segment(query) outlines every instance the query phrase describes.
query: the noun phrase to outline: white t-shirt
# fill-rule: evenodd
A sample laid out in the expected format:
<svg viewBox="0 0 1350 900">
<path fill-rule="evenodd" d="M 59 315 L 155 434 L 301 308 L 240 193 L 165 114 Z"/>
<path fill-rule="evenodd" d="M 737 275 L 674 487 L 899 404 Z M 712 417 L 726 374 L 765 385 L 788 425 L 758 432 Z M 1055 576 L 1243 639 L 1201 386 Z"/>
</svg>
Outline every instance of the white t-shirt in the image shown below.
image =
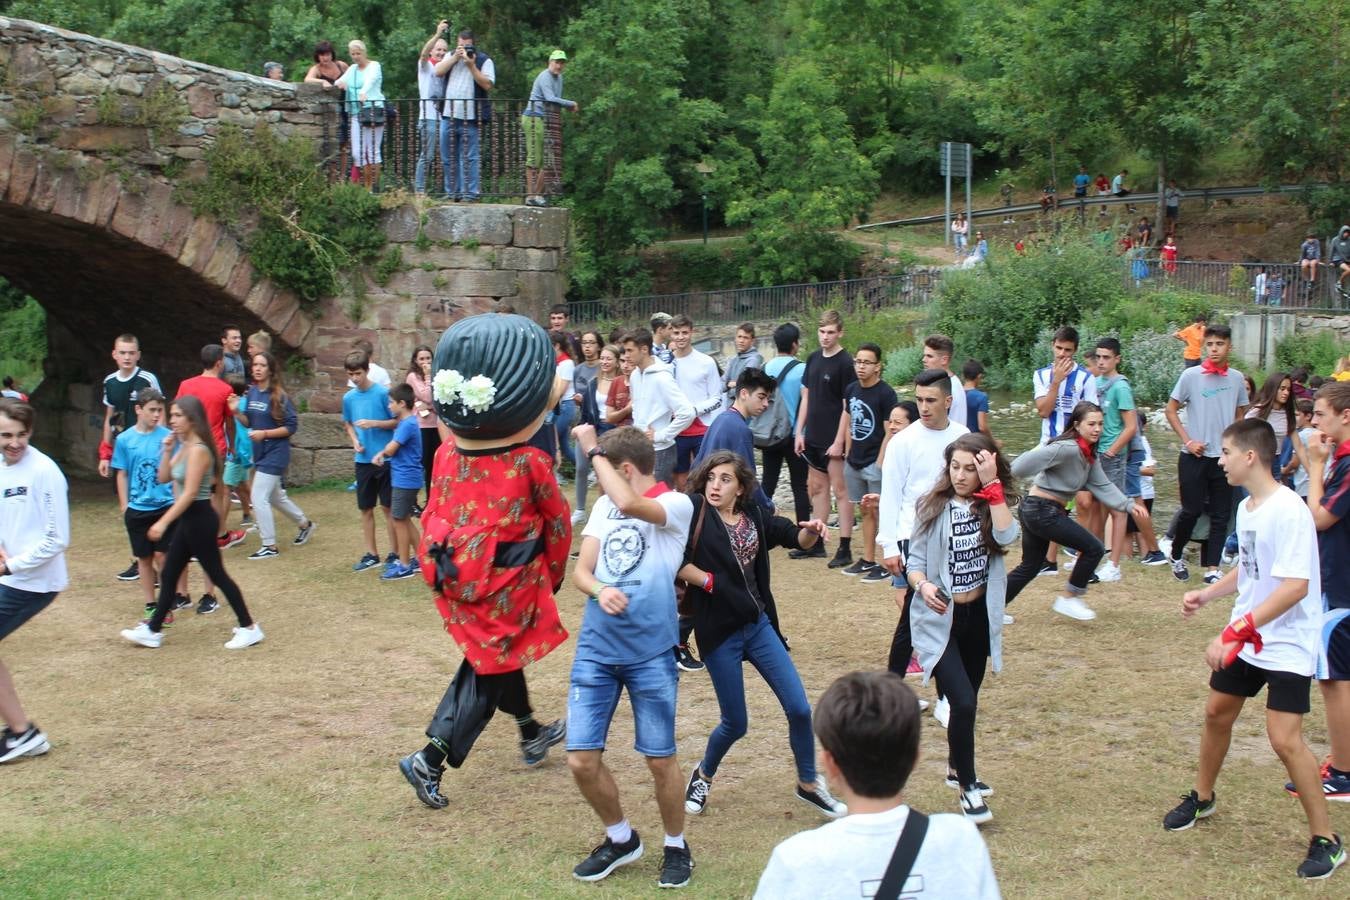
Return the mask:
<svg viewBox="0 0 1350 900">
<path fill-rule="evenodd" d="M 556 378 L 572 385 L 576 364 L 571 358 L 565 358 L 556 362 L 555 371 Z M 570 399 L 571 395 L 566 395 L 566 399 Z"/>
<path fill-rule="evenodd" d="M 67 568 L 64 553 L 70 541 L 67 481 L 56 463 L 43 453 L 30 445 L 17 464 L 10 465 L 0 460 L 0 546 L 4 547 L 10 574 L 0 577 L 0 583 L 15 589 L 37 593 L 59 592 L 68 586 Z"/>
<path fill-rule="evenodd" d="M 463 120 L 477 118 L 477 111 L 473 102 L 475 95 L 475 81 L 466 62 L 459 62 L 452 67 L 448 73 L 443 110 L 445 116 Z M 495 65 L 489 57 L 479 71 L 495 84 Z"/>
<path fill-rule="evenodd" d="M 1154 476 L 1147 476 L 1140 474 L 1140 500 L 1155 499 L 1156 493 L 1154 482 Z M 1140 464 L 1141 468 L 1156 468 L 1157 462 L 1147 437 L 1141 435 L 1141 440 L 1145 457 Z"/>
<path fill-rule="evenodd" d="M 1251 497 L 1239 503 L 1236 527 L 1239 543 L 1238 570 L 1238 594 L 1234 605 L 1233 620 L 1238 619 L 1265 601 L 1285 578 L 1308 580 L 1308 591 L 1304 598 L 1280 616 L 1258 629 L 1263 639 L 1263 648 L 1258 655 L 1249 644 L 1238 655 L 1248 663 L 1268 671 L 1282 671 L 1309 676 L 1314 674 L 1319 652 L 1319 636 L 1322 620 L 1322 607 L 1317 534 L 1312 514 L 1305 503 L 1289 488 L 1280 485 L 1256 510 L 1250 510 Z"/>
<path fill-rule="evenodd" d="M 900 554 L 899 542 L 910 538 L 914 525 L 916 501 L 935 485 L 945 465 L 944 452 L 947 446 L 959 436 L 969 433 L 966 425 L 951 419 L 944 430 L 934 430 L 919 422 L 905 429 L 890 440 L 882 464 L 882 476 L 877 541 L 882 548 L 884 558 Z"/>
<path fill-rule="evenodd" d="M 575 652 L 576 658 L 612 665 L 631 665 L 668 653 L 679 641 L 674 579 L 683 562 L 684 549 L 693 513 L 692 500 L 687 496 L 658 484 L 646 493 L 665 508 L 666 522 L 660 526 L 622 513 L 607 495 L 597 499 L 582 535 L 599 540 L 600 548 L 593 575 L 603 584 L 621 589 L 628 598 L 627 608 L 619 615 L 608 615 L 594 598 L 587 599 Z"/>
<path fill-rule="evenodd" d="M 716 362 L 710 355 L 692 349 L 689 354 L 683 357 L 675 356 L 673 364 L 676 383 L 694 407 L 699 421 L 706 429 L 721 412 L 724 387 Z"/>
<path fill-rule="evenodd" d="M 1301 465 L 1294 471 L 1293 482 L 1293 488 L 1300 497 L 1306 499 L 1309 490 L 1310 477 L 1305 466 Z M 1299 435 L 1305 447 L 1312 441 L 1317 429 L 1310 426 L 1300 430 Z M 1331 459 L 1327 459 L 1327 467 L 1331 465 Z"/>
<path fill-rule="evenodd" d="M 853 814 L 783 840 L 774 850 L 753 897 L 759 900 L 866 900 L 875 896 L 910 812 L 905 805 L 881 813 Z M 976 826 L 956 814 L 937 814 L 929 817 L 929 826 L 911 872 L 899 895 L 909 900 L 997 900 L 1001 897 L 987 848 Z"/>
<path fill-rule="evenodd" d="M 371 382 L 381 385 L 387 389 L 391 386 L 391 380 L 388 371 L 378 364 L 371 361 L 368 367 L 368 377 Z M 347 383 L 347 388 L 356 388 L 355 382 L 349 379 Z"/>
<path fill-rule="evenodd" d="M 419 120 L 439 120 L 443 85 L 444 79 L 434 74 L 434 67 L 428 59 L 419 59 L 418 68 L 419 98 L 423 101 L 419 103 Z"/>
<path fill-rule="evenodd" d="M 1095 377 L 1082 366 L 1076 366 L 1059 386 L 1059 394 L 1049 416 L 1041 420 L 1041 444 L 1059 435 L 1069 420 L 1074 407 L 1080 401 L 1099 402 Z M 1048 395 L 1053 375 L 1053 366 L 1047 366 L 1036 370 L 1033 376 L 1034 400 Z"/>
<path fill-rule="evenodd" d="M 952 401 L 949 411 L 949 419 L 965 424 L 968 420 L 966 393 L 964 386 L 959 376 L 954 374 L 950 376 Z"/>
</svg>

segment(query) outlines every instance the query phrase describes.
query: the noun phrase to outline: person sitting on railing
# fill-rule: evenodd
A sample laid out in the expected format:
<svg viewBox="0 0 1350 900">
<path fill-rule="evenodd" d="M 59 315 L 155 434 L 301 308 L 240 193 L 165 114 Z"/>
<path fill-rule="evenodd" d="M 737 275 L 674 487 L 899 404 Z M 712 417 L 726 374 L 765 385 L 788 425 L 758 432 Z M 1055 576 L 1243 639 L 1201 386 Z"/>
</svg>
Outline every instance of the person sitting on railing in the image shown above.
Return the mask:
<svg viewBox="0 0 1350 900">
<path fill-rule="evenodd" d="M 436 160 L 440 143 L 441 113 L 445 90 L 445 80 L 436 75 L 435 69 L 448 53 L 448 43 L 444 36 L 450 22 L 443 19 L 437 25 L 435 32 L 422 48 L 418 61 L 419 104 L 418 127 L 419 153 L 415 168 L 414 189 L 417 194 L 424 194 L 428 169 Z"/>
<path fill-rule="evenodd" d="M 567 61 L 567 54 L 559 48 L 550 53 L 548 65 L 535 79 L 527 105 L 521 119 L 522 129 L 525 135 L 526 153 L 525 204 L 533 206 L 545 206 L 547 202 L 544 196 L 546 177 L 544 167 L 544 149 L 546 124 L 550 105 L 566 107 L 575 112 L 579 112 L 579 103 L 563 98 L 563 71 Z"/>
<path fill-rule="evenodd" d="M 378 189 L 382 156 L 382 142 L 387 112 L 382 87 L 382 70 L 380 64 L 368 56 L 366 45 L 360 40 L 353 39 L 347 46 L 352 63 L 338 80 L 336 86 L 345 90 L 348 110 L 354 114 L 352 120 L 353 163 L 359 168 L 363 185 L 372 193 Z"/>
<path fill-rule="evenodd" d="M 495 65 L 490 57 L 476 46 L 473 31 L 466 28 L 459 31 L 456 49 L 437 64 L 434 72 L 445 79 L 444 100 L 440 133 L 445 192 L 451 200 L 477 201 L 480 193 L 481 131 L 483 124 L 490 120 L 491 108 L 488 96 L 495 83 Z"/>
</svg>

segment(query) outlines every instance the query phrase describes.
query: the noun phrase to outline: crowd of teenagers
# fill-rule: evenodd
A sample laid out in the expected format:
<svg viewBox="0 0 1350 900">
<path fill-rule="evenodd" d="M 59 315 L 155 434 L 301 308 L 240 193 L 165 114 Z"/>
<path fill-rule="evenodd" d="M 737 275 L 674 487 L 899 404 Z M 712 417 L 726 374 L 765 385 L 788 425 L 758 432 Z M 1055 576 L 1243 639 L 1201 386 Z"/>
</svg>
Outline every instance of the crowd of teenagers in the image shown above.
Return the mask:
<svg viewBox="0 0 1350 900">
<path fill-rule="evenodd" d="M 830 309 L 817 322 L 818 348 L 800 360 L 801 330 L 790 322 L 773 329 L 774 357 L 764 361 L 753 324 L 741 325 L 725 367 L 694 347 L 691 318 L 657 313 L 646 328 L 574 334 L 564 305 L 550 310 L 548 330 L 511 313 L 469 317 L 411 355 L 405 379 L 396 385 L 363 340 L 347 355 L 342 420 L 353 454 L 363 547 L 353 571 L 378 570 L 385 581 L 422 577 L 463 657 L 426 730 L 427 743 L 398 762 L 420 802 L 443 810 L 445 767 L 460 767 L 496 709 L 513 717 L 525 765 L 538 767 L 564 741 L 569 770 L 605 837 L 572 873 L 596 882 L 645 854 L 604 756 L 616 706 L 626 691 L 663 826 L 660 887 L 688 885 L 695 866 L 684 823 L 737 788 L 713 788 L 749 724 L 743 664 L 759 672 L 782 708 L 793 765 L 792 796 L 832 822 L 783 841 L 767 864 L 757 897 L 894 897 L 913 872 L 941 896 L 998 897 L 998 884 L 977 827 L 992 820 L 992 791 L 976 764 L 978 697 L 987 669 L 1002 670 L 1010 606 L 1033 579 L 1065 577 L 1051 610 L 1080 624 L 1098 617 L 1086 599 L 1093 584 L 1122 581 L 1136 544 L 1140 561 L 1190 583 L 1187 547 L 1198 540 L 1202 586 L 1184 591 L 1183 615 L 1235 594 L 1234 612 L 1204 653 L 1212 671 L 1195 784 L 1162 819 L 1167 831 L 1186 830 L 1216 810 L 1215 784 L 1243 701 L 1266 689 L 1266 731 L 1308 820 L 1309 846 L 1298 876 L 1328 878 L 1346 859 L 1326 802 L 1350 798 L 1350 381 L 1328 380 L 1313 393 L 1296 374 L 1274 373 L 1259 390 L 1231 364 L 1228 327 L 1197 321 L 1202 357 L 1182 368 L 1164 413 L 1181 446 L 1176 472 L 1180 508 L 1161 540 L 1151 517 L 1156 462 L 1114 337 L 1084 352 L 1074 327 L 1054 331 L 1052 360 L 1032 377 L 1040 443 L 1011 460 L 993 435 L 978 361 L 953 370 L 954 342 L 939 333 L 923 339 L 923 367 L 902 399 L 881 377 L 882 348 L 867 342 L 844 350 L 844 316 Z M 264 639 L 221 555 L 258 532 L 252 562 L 279 557 L 274 506 L 296 525 L 293 548 L 306 544 L 316 527 L 283 487 L 298 416 L 265 332 L 247 338 L 232 325 L 201 351 L 202 370 L 167 399 L 129 334 L 114 341 L 115 370 L 105 381 L 100 473 L 114 477 L 134 560 L 118 578 L 140 581 L 146 617 L 121 636 L 144 647 L 159 647 L 176 611 L 191 609 L 186 569 L 198 561 L 207 585 L 195 611 L 210 614 L 221 591 L 238 621 L 226 649 L 246 649 Z M 0 398 L 0 639 L 13 632 L 66 588 L 64 553 L 69 537 L 64 476 L 30 441 L 33 407 Z M 801 675 L 772 588 L 774 548 L 865 584 L 890 584 L 899 611 L 885 672 L 850 673 L 827 687 L 813 710 Z M 903 789 L 917 758 L 921 702 L 902 682 L 907 674 L 936 682 L 935 716 L 946 729 L 947 774 L 960 814 L 926 817 L 904 804 Z M 570 582 L 587 597 L 574 648 L 565 715 L 542 723 L 531 706 L 525 669 L 568 641 L 555 600 L 570 572 Z M 676 757 L 676 707 L 680 674 L 707 673 L 719 707 L 700 759 L 685 773 Z M 0 664 L 1 763 L 48 752 L 48 738 L 24 713 L 7 670 Z M 1320 765 L 1301 733 L 1316 678 L 1326 709 L 1331 754 Z M 791 511 L 773 501 L 786 462 Z M 378 549 L 377 506 L 385 522 L 387 556 Z M 569 461 L 577 492 L 569 504 L 563 470 Z M 231 530 L 232 495 L 244 519 Z M 1020 541 L 1017 565 L 1004 557 Z"/>
</svg>

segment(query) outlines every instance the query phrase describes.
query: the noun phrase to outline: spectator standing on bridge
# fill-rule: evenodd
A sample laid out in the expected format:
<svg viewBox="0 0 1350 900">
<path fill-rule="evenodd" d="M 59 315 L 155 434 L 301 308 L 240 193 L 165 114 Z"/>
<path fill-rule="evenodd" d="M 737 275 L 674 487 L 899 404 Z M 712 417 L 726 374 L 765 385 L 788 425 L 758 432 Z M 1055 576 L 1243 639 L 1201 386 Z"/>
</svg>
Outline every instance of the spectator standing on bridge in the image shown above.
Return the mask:
<svg viewBox="0 0 1350 900">
<path fill-rule="evenodd" d="M 1329 253 L 1331 267 L 1338 276 L 1337 286 L 1339 291 L 1344 295 L 1345 291 L 1344 285 L 1350 274 L 1350 225 L 1342 225 L 1337 236 L 1330 242 Z"/>
<path fill-rule="evenodd" d="M 382 158 L 382 141 L 387 113 L 382 86 L 382 70 L 379 62 L 369 58 L 366 46 L 361 40 L 351 40 L 347 46 L 352 63 L 335 84 L 345 92 L 349 112 L 352 116 L 352 130 L 353 163 L 360 169 L 361 181 L 368 191 L 375 192 L 378 188 Z"/>
<path fill-rule="evenodd" d="M 440 130 L 441 152 L 445 191 L 450 200 L 476 202 L 480 196 L 481 132 L 483 124 L 490 120 L 491 110 L 488 96 L 495 84 L 495 64 L 488 55 L 476 47 L 473 30 L 465 28 L 458 33 L 456 49 L 443 58 L 435 67 L 436 75 L 444 77 L 444 102 Z"/>
<path fill-rule="evenodd" d="M 521 122 L 526 144 L 525 204 L 535 206 L 545 206 L 547 202 L 544 196 L 547 173 L 544 168 L 545 134 L 550 113 L 549 106 L 569 108 L 572 112 L 579 112 L 579 103 L 563 98 L 563 71 L 567 62 L 567 54 L 559 48 L 550 53 L 547 68 L 536 77 Z"/>
<path fill-rule="evenodd" d="M 1170 236 L 1175 234 L 1179 213 L 1179 205 L 1183 195 L 1177 186 L 1175 180 L 1168 180 L 1164 195 L 1165 217 L 1165 234 Z"/>
<path fill-rule="evenodd" d="M 953 221 L 951 225 L 951 229 L 954 241 L 955 251 L 958 258 L 964 255 L 967 244 L 969 224 L 963 213 L 958 213 Z"/>
<path fill-rule="evenodd" d="M 414 175 L 414 189 L 416 194 L 424 194 L 428 170 L 437 158 L 441 142 L 442 110 L 447 81 L 437 75 L 436 69 L 448 53 L 448 43 L 444 35 L 449 26 L 448 21 L 443 19 L 438 23 L 434 33 L 421 50 L 417 65 L 419 92 L 418 136 L 419 152 Z M 442 167 L 446 170 L 445 179 L 449 181 L 448 166 L 442 156 Z"/>
</svg>

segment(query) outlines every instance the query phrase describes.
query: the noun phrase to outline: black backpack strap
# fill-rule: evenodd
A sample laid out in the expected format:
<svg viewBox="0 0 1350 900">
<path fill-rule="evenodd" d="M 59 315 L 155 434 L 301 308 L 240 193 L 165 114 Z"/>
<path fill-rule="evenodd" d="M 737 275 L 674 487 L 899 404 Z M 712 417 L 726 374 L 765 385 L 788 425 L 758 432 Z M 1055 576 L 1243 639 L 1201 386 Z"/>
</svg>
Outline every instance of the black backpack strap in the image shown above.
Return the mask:
<svg viewBox="0 0 1350 900">
<path fill-rule="evenodd" d="M 802 364 L 800 360 L 794 358 L 786 365 L 776 378 L 777 383 L 781 385 L 788 374 L 791 371 L 796 367 Z"/>
<path fill-rule="evenodd" d="M 927 816 L 911 808 L 901 834 L 882 880 L 874 896 L 874 900 L 898 900 L 901 891 L 911 872 L 927 832 L 929 823 Z"/>
</svg>

